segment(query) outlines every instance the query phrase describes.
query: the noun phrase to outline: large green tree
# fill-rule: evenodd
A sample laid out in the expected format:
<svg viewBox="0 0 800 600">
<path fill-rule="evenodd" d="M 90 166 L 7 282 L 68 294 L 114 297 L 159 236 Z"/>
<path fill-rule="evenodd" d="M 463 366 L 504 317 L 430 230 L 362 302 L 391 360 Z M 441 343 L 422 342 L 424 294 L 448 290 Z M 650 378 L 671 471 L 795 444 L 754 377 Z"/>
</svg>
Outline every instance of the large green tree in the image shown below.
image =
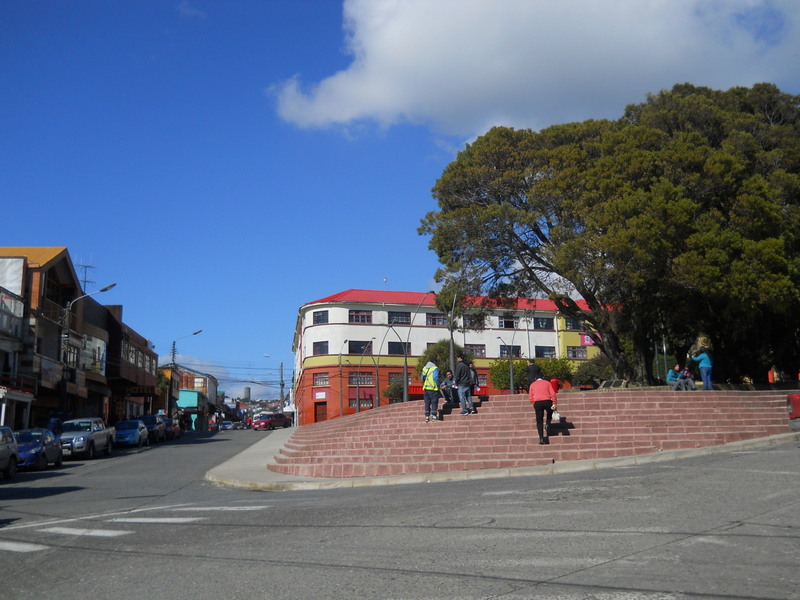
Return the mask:
<svg viewBox="0 0 800 600">
<path fill-rule="evenodd" d="M 467 146 L 445 170 L 432 191 L 440 209 L 427 215 L 420 226 L 443 265 L 437 276 L 445 280 L 458 277 L 465 292 L 488 295 L 491 299 L 546 296 L 554 300 L 565 315 L 582 320 L 620 377 L 630 373 L 637 382 L 651 383 L 654 346 L 666 340 L 674 354 L 683 355 L 699 331 L 707 331 L 714 343 L 717 375 L 734 381 L 745 375 L 759 379 L 772 363 L 796 372 L 800 337 L 800 102 L 769 83 L 721 92 L 685 84 L 649 97 L 644 103 L 629 106 L 618 121 L 590 121 L 553 126 L 540 132 L 497 127 Z M 575 299 L 586 300 L 586 313 Z"/>
</svg>

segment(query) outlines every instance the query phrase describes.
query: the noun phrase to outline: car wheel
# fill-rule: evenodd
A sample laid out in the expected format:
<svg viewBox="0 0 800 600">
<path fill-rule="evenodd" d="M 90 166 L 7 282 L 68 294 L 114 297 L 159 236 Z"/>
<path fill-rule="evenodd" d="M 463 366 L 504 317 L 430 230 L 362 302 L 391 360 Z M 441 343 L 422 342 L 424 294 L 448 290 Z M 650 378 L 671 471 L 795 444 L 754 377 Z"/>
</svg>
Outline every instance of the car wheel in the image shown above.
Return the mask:
<svg viewBox="0 0 800 600">
<path fill-rule="evenodd" d="M 55 468 L 59 468 L 62 466 L 63 462 L 63 453 L 59 452 L 56 459 L 54 463 Z"/>
<path fill-rule="evenodd" d="M 43 452 L 40 456 L 38 465 L 37 466 L 37 470 L 42 471 L 46 470 L 48 463 L 48 461 L 45 453 Z"/>
<path fill-rule="evenodd" d="M 87 447 L 86 453 L 85 451 L 86 459 L 87 460 L 92 460 L 94 457 L 94 446 L 95 445 L 91 444 Z"/>
<path fill-rule="evenodd" d="M 274 424 L 270 423 L 267 428 L 267 429 L 271 431 L 275 429 Z"/>
<path fill-rule="evenodd" d="M 10 457 L 6 468 L 3 473 L 5 479 L 9 480 L 13 479 L 16 475 L 17 469 L 17 460 L 15 456 Z"/>
</svg>

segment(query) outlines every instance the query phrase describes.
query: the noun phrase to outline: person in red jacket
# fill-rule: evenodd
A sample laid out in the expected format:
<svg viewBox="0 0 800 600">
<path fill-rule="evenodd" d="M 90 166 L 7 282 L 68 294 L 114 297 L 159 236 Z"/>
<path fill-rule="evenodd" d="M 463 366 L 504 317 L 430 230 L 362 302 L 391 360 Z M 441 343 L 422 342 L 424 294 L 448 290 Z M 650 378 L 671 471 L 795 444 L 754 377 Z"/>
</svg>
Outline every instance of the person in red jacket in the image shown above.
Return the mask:
<svg viewBox="0 0 800 600">
<path fill-rule="evenodd" d="M 548 427 L 552 419 L 553 410 L 556 406 L 557 394 L 551 382 L 542 378 L 539 378 L 529 385 L 529 400 L 533 405 L 536 417 L 536 424 L 539 437 L 539 444 L 549 444 L 549 439 L 544 421 L 545 421 L 544 415 L 547 414 L 546 421 Z"/>
</svg>

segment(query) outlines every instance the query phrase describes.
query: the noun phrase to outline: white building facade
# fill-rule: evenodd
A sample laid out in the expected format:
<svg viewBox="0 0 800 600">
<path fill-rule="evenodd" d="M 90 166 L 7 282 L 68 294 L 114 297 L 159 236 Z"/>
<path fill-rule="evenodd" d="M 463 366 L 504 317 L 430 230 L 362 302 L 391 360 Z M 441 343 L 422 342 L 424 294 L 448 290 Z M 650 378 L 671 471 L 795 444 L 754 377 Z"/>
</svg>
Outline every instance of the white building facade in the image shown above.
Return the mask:
<svg viewBox="0 0 800 600">
<path fill-rule="evenodd" d="M 447 315 L 437 308 L 434 293 L 363 290 L 348 290 L 303 305 L 299 310 L 293 344 L 295 363 L 294 399 L 298 412 L 297 422 L 301 425 L 371 409 L 389 403 L 382 393 L 393 381 L 406 379 L 409 400 L 421 397 L 420 383 L 414 373 L 419 358 L 430 345 L 450 338 Z M 551 300 L 519 300 L 514 307 L 491 310 L 480 329 L 463 329 L 461 321 L 456 321 L 453 341 L 472 355 L 485 393 L 492 394 L 501 393 L 488 378 L 489 366 L 497 360 L 510 357 L 567 358 L 577 361 L 588 359 L 598 353 L 589 337 L 580 330 L 578 324 L 560 315 Z M 443 372 L 448 365 L 439 365 Z"/>
</svg>

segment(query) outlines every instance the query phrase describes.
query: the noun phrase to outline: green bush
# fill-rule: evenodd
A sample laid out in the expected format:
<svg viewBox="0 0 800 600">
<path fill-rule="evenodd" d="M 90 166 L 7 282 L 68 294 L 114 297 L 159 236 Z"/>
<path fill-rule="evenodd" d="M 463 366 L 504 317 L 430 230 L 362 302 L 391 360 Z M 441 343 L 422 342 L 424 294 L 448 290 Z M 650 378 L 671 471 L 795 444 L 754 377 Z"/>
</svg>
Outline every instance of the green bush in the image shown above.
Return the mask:
<svg viewBox="0 0 800 600">
<path fill-rule="evenodd" d="M 591 359 L 581 363 L 576 370 L 573 379 L 573 383 L 579 386 L 591 386 L 595 388 L 599 386 L 602 381 L 611 379 L 614 373 L 610 360 L 604 354 L 601 354 Z"/>
</svg>

